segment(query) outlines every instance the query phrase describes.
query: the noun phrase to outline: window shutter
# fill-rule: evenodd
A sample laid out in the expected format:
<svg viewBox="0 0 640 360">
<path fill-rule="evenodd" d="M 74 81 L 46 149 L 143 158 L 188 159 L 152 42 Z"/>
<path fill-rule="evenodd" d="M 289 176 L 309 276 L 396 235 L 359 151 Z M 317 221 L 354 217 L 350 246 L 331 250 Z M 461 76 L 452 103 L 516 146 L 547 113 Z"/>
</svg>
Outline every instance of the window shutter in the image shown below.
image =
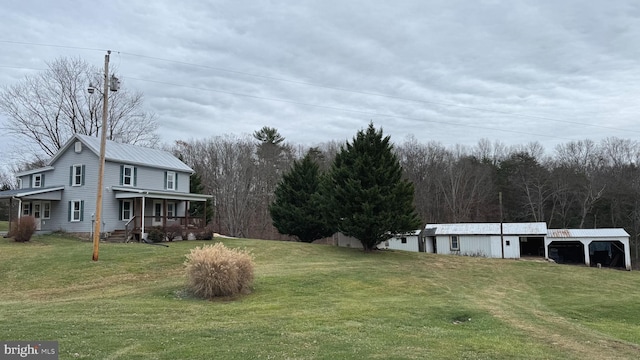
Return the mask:
<svg viewBox="0 0 640 360">
<path fill-rule="evenodd" d="M 120 200 L 119 203 L 119 220 L 123 220 L 122 214 L 123 212 L 123 200 Z"/>
<path fill-rule="evenodd" d="M 68 203 L 68 220 L 70 223 L 71 219 L 72 207 L 72 203 L 70 200 Z"/>
<path fill-rule="evenodd" d="M 44 172 L 41 176 L 41 187 L 45 187 L 45 175 Z"/>
<path fill-rule="evenodd" d="M 69 177 L 69 186 L 72 186 L 73 184 L 73 177 L 74 175 L 73 170 L 73 166 L 70 166 Z"/>
<path fill-rule="evenodd" d="M 136 187 L 137 185 L 137 167 L 134 167 L 133 170 L 133 186 Z"/>
<path fill-rule="evenodd" d="M 84 185 L 85 183 L 85 165 L 82 165 L 81 172 L 82 172 L 81 177 L 81 185 Z"/>
<path fill-rule="evenodd" d="M 165 170 L 164 175 L 164 188 L 166 191 L 167 187 L 167 173 Z"/>
<path fill-rule="evenodd" d="M 122 185 L 123 185 L 124 168 L 124 165 L 120 165 L 120 177 L 119 184 Z"/>
<path fill-rule="evenodd" d="M 80 221 L 83 221 L 84 205 L 84 200 L 81 200 L 80 205 Z"/>
<path fill-rule="evenodd" d="M 174 190 L 178 191 L 178 174 L 179 173 L 175 172 L 174 177 Z"/>
</svg>

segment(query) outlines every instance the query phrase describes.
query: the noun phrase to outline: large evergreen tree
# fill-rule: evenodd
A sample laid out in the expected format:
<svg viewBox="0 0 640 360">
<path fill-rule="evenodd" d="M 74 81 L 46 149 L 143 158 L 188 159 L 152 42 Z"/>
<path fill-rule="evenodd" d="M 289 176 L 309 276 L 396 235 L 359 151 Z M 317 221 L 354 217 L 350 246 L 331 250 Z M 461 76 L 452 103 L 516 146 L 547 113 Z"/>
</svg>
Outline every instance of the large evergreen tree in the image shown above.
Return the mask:
<svg viewBox="0 0 640 360">
<path fill-rule="evenodd" d="M 323 218 L 318 210 L 320 199 L 317 195 L 320 185 L 320 174 L 319 167 L 313 159 L 314 154 L 310 152 L 300 161 L 296 161 L 290 171 L 283 176 L 275 191 L 275 198 L 269 209 L 274 225 L 280 233 L 295 236 L 302 242 L 310 242 L 333 234 L 332 229 L 326 225 Z"/>
<path fill-rule="evenodd" d="M 206 202 L 195 202 L 191 203 L 189 211 L 189 215 L 192 217 L 205 217 L 205 225 L 209 223 L 212 220 L 214 211 L 211 199 L 207 199 Z M 204 194 L 204 187 L 202 184 L 201 178 L 198 173 L 194 173 L 190 178 L 190 193 L 200 194 Z"/>
<path fill-rule="evenodd" d="M 351 236 L 360 240 L 365 251 L 370 251 L 379 243 L 389 238 L 391 234 L 403 233 L 414 230 L 422 226 L 413 204 L 414 189 L 412 183 L 402 178 L 402 168 L 392 149 L 389 136 L 383 137 L 382 130 L 376 130 L 371 122 L 367 129 L 359 131 L 351 143 L 347 142 L 337 155 L 323 187 L 323 191 L 326 201 L 324 211 L 330 223 L 347 236 Z"/>
</svg>

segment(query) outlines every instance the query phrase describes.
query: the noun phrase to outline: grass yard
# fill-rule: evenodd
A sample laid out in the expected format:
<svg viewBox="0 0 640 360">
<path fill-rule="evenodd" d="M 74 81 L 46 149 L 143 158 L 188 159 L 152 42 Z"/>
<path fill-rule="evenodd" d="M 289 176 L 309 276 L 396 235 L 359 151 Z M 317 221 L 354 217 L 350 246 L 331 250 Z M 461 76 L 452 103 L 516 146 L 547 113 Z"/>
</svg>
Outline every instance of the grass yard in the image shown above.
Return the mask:
<svg viewBox="0 0 640 360">
<path fill-rule="evenodd" d="M 0 231 L 8 231 L 9 227 L 9 222 L 7 221 L 0 221 Z"/>
<path fill-rule="evenodd" d="M 640 355 L 640 273 L 562 265 L 540 262 L 504 260 L 387 251 L 365 254 L 358 250 L 311 244 L 249 240 L 223 240 L 227 246 L 249 248 L 256 257 L 256 277 L 253 294 L 233 300 L 205 301 L 191 298 L 183 290 L 185 280 L 183 263 L 190 248 L 211 242 L 194 241 L 169 243 L 170 248 L 138 244 L 100 244 L 100 262 L 91 262 L 92 244 L 54 235 L 37 237 L 25 244 L 0 240 L 0 340 L 59 340 L 61 359 L 596 359 L 637 359 Z"/>
</svg>

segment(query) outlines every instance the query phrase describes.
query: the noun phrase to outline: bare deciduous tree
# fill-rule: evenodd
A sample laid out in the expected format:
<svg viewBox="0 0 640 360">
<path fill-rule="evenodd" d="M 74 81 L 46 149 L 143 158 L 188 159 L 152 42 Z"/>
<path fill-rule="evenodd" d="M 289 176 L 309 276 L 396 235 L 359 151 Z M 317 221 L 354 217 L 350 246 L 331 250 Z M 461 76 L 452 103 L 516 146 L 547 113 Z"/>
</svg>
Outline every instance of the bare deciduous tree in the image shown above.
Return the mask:
<svg viewBox="0 0 640 360">
<path fill-rule="evenodd" d="M 104 78 L 100 69 L 79 58 L 60 58 L 48 64 L 48 69 L 34 75 L 25 77 L 22 81 L 11 86 L 5 86 L 0 93 L 0 110 L 7 116 L 8 120 L 4 130 L 15 135 L 25 142 L 36 143 L 40 154 L 33 155 L 53 156 L 74 133 L 94 136 L 98 136 L 102 119 L 102 98 L 100 94 Z M 158 126 L 154 115 L 143 109 L 143 95 L 138 92 L 130 92 L 124 87 L 118 91 L 109 93 L 108 125 L 107 134 L 108 139 L 145 146 L 155 146 L 159 139 L 155 132 Z M 87 92 L 87 87 L 90 83 L 96 87 L 96 93 L 92 95 Z"/>
</svg>

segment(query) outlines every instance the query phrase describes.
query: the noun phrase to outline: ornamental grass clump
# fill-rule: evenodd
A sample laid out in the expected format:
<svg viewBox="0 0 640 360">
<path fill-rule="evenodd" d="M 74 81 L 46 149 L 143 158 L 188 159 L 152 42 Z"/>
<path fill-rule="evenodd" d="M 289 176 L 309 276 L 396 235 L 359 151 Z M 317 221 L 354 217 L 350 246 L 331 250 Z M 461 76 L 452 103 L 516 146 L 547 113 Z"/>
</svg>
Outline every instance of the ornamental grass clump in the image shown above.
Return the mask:
<svg viewBox="0 0 640 360">
<path fill-rule="evenodd" d="M 253 258 L 247 250 L 226 248 L 222 243 L 193 248 L 185 261 L 189 291 L 198 297 L 208 299 L 249 293 L 254 278 L 253 267 L 254 269 Z"/>
</svg>

